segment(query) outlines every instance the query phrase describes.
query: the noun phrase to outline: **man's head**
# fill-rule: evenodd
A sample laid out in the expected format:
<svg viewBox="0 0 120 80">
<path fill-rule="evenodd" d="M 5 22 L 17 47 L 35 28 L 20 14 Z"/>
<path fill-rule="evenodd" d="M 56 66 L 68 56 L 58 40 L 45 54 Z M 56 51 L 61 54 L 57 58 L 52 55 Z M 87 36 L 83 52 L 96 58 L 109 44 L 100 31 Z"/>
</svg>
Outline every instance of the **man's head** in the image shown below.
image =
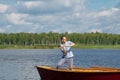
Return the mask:
<svg viewBox="0 0 120 80">
<path fill-rule="evenodd" d="M 65 43 L 67 40 L 65 36 L 62 36 L 61 39 L 61 43 Z"/>
</svg>

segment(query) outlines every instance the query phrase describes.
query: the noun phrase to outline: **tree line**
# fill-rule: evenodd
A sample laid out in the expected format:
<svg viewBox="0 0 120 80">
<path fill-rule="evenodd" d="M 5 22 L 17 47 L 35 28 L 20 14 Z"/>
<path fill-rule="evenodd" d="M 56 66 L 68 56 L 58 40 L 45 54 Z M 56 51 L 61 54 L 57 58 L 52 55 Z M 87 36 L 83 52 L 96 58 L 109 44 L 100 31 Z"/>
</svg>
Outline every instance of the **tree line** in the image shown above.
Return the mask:
<svg viewBox="0 0 120 80">
<path fill-rule="evenodd" d="M 120 34 L 115 34 L 101 33 L 95 32 L 97 33 L 66 33 L 68 32 L 62 33 L 53 32 L 45 33 L 46 32 L 40 33 L 28 33 L 23 32 L 19 33 L 0 33 L 0 45 L 53 45 L 51 44 L 55 45 L 60 43 L 60 37 L 64 35 L 68 38 L 67 39 L 72 41 L 76 43 L 77 44 L 86 44 L 86 45 L 90 44 L 99 45 L 120 45 Z"/>
</svg>

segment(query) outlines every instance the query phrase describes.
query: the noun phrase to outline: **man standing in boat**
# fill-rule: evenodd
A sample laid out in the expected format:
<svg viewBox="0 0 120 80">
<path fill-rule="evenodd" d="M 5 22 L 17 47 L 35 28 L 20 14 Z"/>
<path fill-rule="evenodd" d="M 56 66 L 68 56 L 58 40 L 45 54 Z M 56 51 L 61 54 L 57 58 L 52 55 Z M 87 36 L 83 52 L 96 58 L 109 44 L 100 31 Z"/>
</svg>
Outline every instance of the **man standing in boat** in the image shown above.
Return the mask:
<svg viewBox="0 0 120 80">
<path fill-rule="evenodd" d="M 56 68 L 59 69 L 64 63 L 68 63 L 67 64 L 70 70 L 71 68 L 72 70 L 73 64 L 73 55 L 74 57 L 72 50 L 71 52 L 71 47 L 75 45 L 76 44 L 70 41 L 67 41 L 67 38 L 64 36 L 62 36 L 61 39 L 61 45 L 60 43 L 59 47 L 63 54 L 62 56 L 62 60 L 61 58 L 60 61 L 58 63 Z"/>
</svg>

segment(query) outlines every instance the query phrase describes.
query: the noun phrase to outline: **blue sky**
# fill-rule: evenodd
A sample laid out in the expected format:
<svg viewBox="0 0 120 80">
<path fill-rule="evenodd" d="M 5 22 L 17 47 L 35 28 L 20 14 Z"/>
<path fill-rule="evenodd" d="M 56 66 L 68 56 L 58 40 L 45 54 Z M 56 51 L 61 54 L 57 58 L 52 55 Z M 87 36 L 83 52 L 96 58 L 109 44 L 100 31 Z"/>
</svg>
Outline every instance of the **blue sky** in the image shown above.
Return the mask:
<svg viewBox="0 0 120 80">
<path fill-rule="evenodd" d="M 120 0 L 89 0 L 89 4 L 87 5 L 91 8 L 90 9 L 98 11 L 103 8 L 112 8 L 116 6 L 116 3 L 117 5 L 120 1 Z"/>
<path fill-rule="evenodd" d="M 96 32 L 107 33 L 120 34 L 120 10 L 120 0 L 0 0 L 0 32 L 3 33 L 11 33 L 28 32 L 32 33 L 51 32 L 49 31 L 56 32 L 60 32 L 58 33 L 64 32 L 68 32 L 70 33 L 75 32 L 79 33 L 90 32 Z"/>
</svg>

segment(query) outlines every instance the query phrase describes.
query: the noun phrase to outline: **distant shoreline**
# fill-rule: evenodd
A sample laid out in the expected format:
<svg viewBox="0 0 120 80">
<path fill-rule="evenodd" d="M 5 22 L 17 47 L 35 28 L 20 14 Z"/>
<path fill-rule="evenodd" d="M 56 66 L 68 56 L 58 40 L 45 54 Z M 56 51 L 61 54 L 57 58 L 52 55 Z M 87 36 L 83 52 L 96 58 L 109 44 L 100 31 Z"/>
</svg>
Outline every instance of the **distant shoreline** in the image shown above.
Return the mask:
<svg viewBox="0 0 120 80">
<path fill-rule="evenodd" d="M 27 46 L 21 45 L 0 45 L 0 49 L 57 49 L 58 47 L 56 46 L 59 46 L 55 44 L 51 44 L 49 45 L 25 45 Z M 90 44 L 88 45 L 82 44 L 78 44 L 76 45 L 72 48 L 85 49 L 120 49 L 120 45 L 94 45 Z"/>
</svg>

